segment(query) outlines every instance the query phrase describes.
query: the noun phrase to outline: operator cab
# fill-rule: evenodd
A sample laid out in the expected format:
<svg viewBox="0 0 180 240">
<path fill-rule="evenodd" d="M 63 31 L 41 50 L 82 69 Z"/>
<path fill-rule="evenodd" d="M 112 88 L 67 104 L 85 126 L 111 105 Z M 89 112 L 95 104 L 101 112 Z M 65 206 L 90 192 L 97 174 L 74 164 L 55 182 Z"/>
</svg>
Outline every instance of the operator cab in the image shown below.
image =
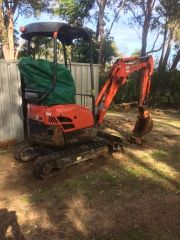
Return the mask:
<svg viewBox="0 0 180 240">
<path fill-rule="evenodd" d="M 89 51 L 91 84 L 91 94 L 79 93 L 74 92 L 75 96 L 80 96 L 82 106 L 82 98 L 91 98 L 93 116 L 95 112 L 95 98 L 93 94 L 94 85 L 93 70 L 92 43 L 91 37 L 89 32 L 85 29 L 78 26 L 73 26 L 65 23 L 53 22 L 40 22 L 38 23 L 33 23 L 20 28 L 20 30 L 22 33 L 21 37 L 28 41 L 28 56 L 33 56 L 33 58 L 26 59 L 22 59 L 23 68 L 25 66 L 29 67 L 23 72 L 28 72 L 30 68 L 37 70 L 35 73 L 37 77 L 42 75 L 42 85 L 45 84 L 43 80 L 43 74 L 49 77 L 50 83 L 49 88 L 44 89 L 43 87 L 38 89 L 33 87 L 25 87 L 25 98 L 27 103 L 36 105 L 43 105 L 43 104 L 51 95 L 57 86 L 58 84 L 59 71 L 60 71 L 62 67 L 58 63 L 58 55 L 60 48 L 63 53 L 64 63 L 65 68 L 70 68 L 71 71 L 71 63 L 68 64 L 67 53 L 67 46 L 71 46 L 74 40 L 78 39 L 82 39 L 83 41 L 87 42 Z M 53 54 L 50 55 L 52 62 L 47 61 L 47 51 L 44 57 L 46 60 L 41 59 L 36 61 L 36 58 L 40 58 L 40 46 L 47 50 L 47 45 Z M 36 44 L 36 49 L 37 53 L 36 54 L 31 45 Z M 52 73 L 50 74 L 46 72 L 49 67 Z M 66 76 L 68 75 L 65 69 L 63 68 Z M 68 105 L 76 102 L 67 102 Z M 31 72 L 27 78 L 27 79 L 31 77 Z M 59 103 L 54 103 L 50 106 L 58 104 Z M 71 75 L 67 80 L 71 79 Z M 59 104 L 66 103 L 65 99 L 64 102 Z M 22 69 L 21 73 L 24 71 Z M 71 90 L 73 87 L 71 85 Z M 33 63 L 34 58 L 35 60 Z M 33 86 L 33 84 L 30 85 Z"/>
</svg>

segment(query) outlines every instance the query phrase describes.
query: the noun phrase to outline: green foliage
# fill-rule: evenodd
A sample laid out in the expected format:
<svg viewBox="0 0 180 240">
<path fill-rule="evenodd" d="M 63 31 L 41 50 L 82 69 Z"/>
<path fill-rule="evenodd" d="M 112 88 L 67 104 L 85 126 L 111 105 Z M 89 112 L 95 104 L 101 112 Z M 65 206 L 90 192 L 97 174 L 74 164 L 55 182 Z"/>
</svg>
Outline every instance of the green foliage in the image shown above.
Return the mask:
<svg viewBox="0 0 180 240">
<path fill-rule="evenodd" d="M 74 42 L 71 49 L 71 59 L 73 62 L 88 63 L 90 62 L 90 49 L 87 42 L 82 41 L 84 40 L 79 39 L 75 41 Z M 93 61 L 96 65 L 98 62 L 98 44 L 94 41 L 92 43 L 93 57 Z"/>
<path fill-rule="evenodd" d="M 71 62 L 88 63 L 90 62 L 90 49 L 88 43 L 82 40 L 82 39 L 78 39 L 73 42 L 72 46 L 70 46 L 66 47 L 67 57 L 67 58 L 71 58 Z M 52 39 L 46 37 L 42 37 L 38 36 L 39 37 L 34 37 L 31 42 L 31 54 L 37 58 L 52 60 L 53 58 L 53 48 Z M 119 54 L 118 49 L 115 44 L 112 38 L 109 38 L 105 40 L 105 47 L 104 56 L 105 56 L 104 60 L 105 62 L 109 62 L 111 61 L 112 57 L 115 57 Z M 94 38 L 92 42 L 93 59 L 93 63 L 96 64 L 98 63 L 99 45 L 95 40 Z M 58 59 L 59 61 L 63 61 L 64 56 L 63 55 L 63 50 L 62 45 L 59 41 L 58 48 Z M 25 56 L 27 56 L 28 52 L 27 51 L 27 46 L 24 46 L 22 50 L 19 54 L 19 58 Z"/>
<path fill-rule="evenodd" d="M 52 7 L 52 3 L 50 1 L 46 0 L 16 0 L 12 1 L 6 0 L 1 0 L 0 3 L 0 44 L 1 42 L 0 49 L 0 57 L 4 56 L 5 58 L 10 59 L 14 59 L 17 45 L 17 36 L 15 28 L 16 26 L 16 20 L 17 22 L 19 16 L 22 15 L 28 18 L 32 15 L 37 16 L 39 16 L 43 11 L 50 12 Z M 3 50 L 3 54 L 2 53 L 2 48 Z M 3 45 L 5 48 L 3 49 Z"/>
<path fill-rule="evenodd" d="M 170 0 L 172 1 L 166 0 L 159 0 L 159 3 L 161 3 L 157 5 L 156 10 L 159 14 L 168 16 L 169 19 L 172 20 L 178 20 L 180 16 L 180 4 L 179 0 Z"/>
<path fill-rule="evenodd" d="M 17 6 L 17 10 L 21 16 L 22 15 L 28 17 L 32 16 L 30 15 L 38 16 L 44 11 L 51 12 L 51 5 L 50 1 L 46 0 L 36 0 L 38 1 L 30 0 L 19 0 Z"/>
<path fill-rule="evenodd" d="M 175 71 L 158 72 L 156 69 L 152 77 L 152 81 L 151 86 L 150 95 L 147 102 L 148 105 L 160 107 L 180 107 L 180 71 L 175 70 Z M 139 88 L 140 84 L 139 79 L 139 73 L 137 72 L 133 74 L 127 79 L 127 83 L 123 86 L 119 90 L 114 100 L 114 103 L 117 104 L 125 102 L 138 101 L 140 93 Z M 101 89 L 107 79 L 102 78 L 101 80 L 100 78 L 100 89 Z"/>
<path fill-rule="evenodd" d="M 108 62 L 110 62 L 112 58 L 113 57 L 117 57 L 121 55 L 117 46 L 112 37 L 109 37 L 105 39 L 104 48 L 104 54 L 103 56 L 104 60 L 103 58 L 104 65 Z"/>
<path fill-rule="evenodd" d="M 114 103 L 117 104 L 125 102 L 136 101 L 138 101 L 139 97 L 139 75 L 137 72 L 133 74 L 127 79 L 127 83 L 119 89 L 119 90 L 116 95 L 114 99 Z M 107 76 L 105 79 L 102 75 L 99 80 L 99 88 L 101 89 L 107 80 Z"/>
<path fill-rule="evenodd" d="M 158 106 L 180 106 L 180 71 L 175 70 L 173 71 L 159 72 L 155 71 L 152 78 L 152 84 L 150 98 L 150 102 L 153 103 Z"/>
<path fill-rule="evenodd" d="M 114 103 L 120 103 L 134 101 L 138 101 L 139 99 L 139 74 L 140 73 L 136 72 L 130 76 L 127 80 L 127 83 L 123 86 L 121 88 L 116 96 Z"/>
<path fill-rule="evenodd" d="M 136 49 L 132 52 L 131 56 L 136 56 L 140 57 L 141 53 L 141 50 L 140 49 Z"/>
<path fill-rule="evenodd" d="M 73 62 L 89 63 L 90 61 L 90 49 L 87 44 L 87 43 L 82 40 L 76 40 L 73 45 L 72 47 L 71 54 L 71 58 Z M 108 62 L 110 62 L 112 58 L 113 57 L 117 57 L 119 53 L 117 48 L 113 40 L 113 38 L 106 38 L 105 40 L 104 57 L 103 62 L 104 60 L 104 65 Z M 92 46 L 93 54 L 93 61 L 96 65 L 98 63 L 99 47 L 99 43 L 96 42 L 94 35 L 93 36 Z"/>
<path fill-rule="evenodd" d="M 80 21 L 78 20 L 83 21 L 85 17 L 86 18 L 90 17 L 90 13 L 89 13 L 92 8 L 94 4 L 95 0 L 58 0 L 59 4 L 58 8 L 55 9 L 55 14 L 59 16 L 63 19 L 67 21 L 69 23 L 74 23 Z"/>
<path fill-rule="evenodd" d="M 43 59 L 52 60 L 53 58 L 53 43 L 52 39 L 47 37 L 41 36 L 36 36 L 31 39 L 31 45 L 30 47 L 31 55 L 35 57 L 35 59 Z M 24 42 L 23 46 L 22 46 L 18 56 L 19 58 L 23 57 L 28 56 L 27 42 Z M 60 52 L 59 45 L 61 44 L 58 44 L 58 57 Z M 61 52 L 62 54 L 62 49 Z"/>
</svg>

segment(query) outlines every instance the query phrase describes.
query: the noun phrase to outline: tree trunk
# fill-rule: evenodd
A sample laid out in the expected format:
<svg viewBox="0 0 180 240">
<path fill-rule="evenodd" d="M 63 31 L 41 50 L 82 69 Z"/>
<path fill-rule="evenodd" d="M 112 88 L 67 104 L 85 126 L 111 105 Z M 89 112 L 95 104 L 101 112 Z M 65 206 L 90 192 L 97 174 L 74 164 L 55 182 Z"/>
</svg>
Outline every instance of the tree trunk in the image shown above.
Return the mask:
<svg viewBox="0 0 180 240">
<path fill-rule="evenodd" d="M 142 36 L 142 45 L 141 52 L 141 56 L 145 56 L 146 55 L 147 43 L 147 38 L 149 30 L 149 23 L 145 20 L 143 27 Z"/>
<path fill-rule="evenodd" d="M 174 30 L 171 29 L 169 34 L 169 38 L 167 43 L 167 47 L 162 60 L 159 68 L 160 71 L 165 71 L 167 67 L 168 61 L 170 54 L 172 46 L 173 39 L 174 35 Z"/>
<path fill-rule="evenodd" d="M 167 38 L 168 30 L 167 25 L 167 21 L 166 21 L 164 34 L 163 38 L 163 42 L 161 55 L 158 68 L 160 71 L 160 67 L 161 68 L 164 57 L 165 50 Z"/>
<path fill-rule="evenodd" d="M 3 54 L 3 49 L 4 41 L 6 34 L 6 32 L 4 22 L 4 17 L 2 7 L 2 0 L 0 0 L 0 35 L 1 49 L 1 58 Z"/>
<path fill-rule="evenodd" d="M 98 15 L 98 19 L 96 27 L 96 39 L 98 42 L 99 34 L 99 17 Z"/>
<path fill-rule="evenodd" d="M 104 15 L 105 9 L 107 2 L 107 0 L 100 0 L 102 1 L 98 1 L 99 11 L 98 16 L 98 20 L 99 36 L 99 42 L 100 46 L 98 62 L 100 65 L 100 75 L 103 75 L 104 73 L 103 61 L 104 53 L 104 46 L 105 38 L 104 21 Z"/>
<path fill-rule="evenodd" d="M 145 19 L 143 24 L 142 37 L 142 43 L 141 52 L 141 56 L 145 56 L 146 55 L 147 43 L 147 39 L 150 26 L 150 23 L 152 18 L 153 4 L 153 0 L 148 0 L 147 3 L 146 11 L 145 15 Z"/>
<path fill-rule="evenodd" d="M 9 16 L 8 32 L 8 36 L 9 50 L 9 59 L 12 59 L 12 61 L 15 57 L 14 40 L 14 26 L 13 19 L 13 15 L 11 12 Z"/>
<path fill-rule="evenodd" d="M 168 44 L 164 58 L 162 63 L 161 68 L 164 72 L 165 71 L 167 67 L 168 61 L 170 55 L 172 44 L 172 38 L 168 43 Z"/>
<path fill-rule="evenodd" d="M 3 26 L 4 20 L 2 8 L 2 1 L 0 0 L 0 36 L 2 36 L 3 30 Z"/>
<path fill-rule="evenodd" d="M 7 26 L 4 24 L 4 22 L 5 21 L 1 22 L 2 39 L 1 39 L 3 47 L 3 54 L 5 59 L 8 60 L 13 60 L 15 59 L 14 42 L 14 27 L 13 18 L 13 14 L 11 9 L 8 9 L 7 12 L 8 21 Z M 2 16 L 3 18 L 4 19 L 4 16 Z M 0 16 L 1 18 L 1 14 Z"/>
<path fill-rule="evenodd" d="M 180 48 L 179 51 L 178 51 L 176 56 L 171 66 L 171 70 L 175 70 L 180 60 Z"/>
</svg>

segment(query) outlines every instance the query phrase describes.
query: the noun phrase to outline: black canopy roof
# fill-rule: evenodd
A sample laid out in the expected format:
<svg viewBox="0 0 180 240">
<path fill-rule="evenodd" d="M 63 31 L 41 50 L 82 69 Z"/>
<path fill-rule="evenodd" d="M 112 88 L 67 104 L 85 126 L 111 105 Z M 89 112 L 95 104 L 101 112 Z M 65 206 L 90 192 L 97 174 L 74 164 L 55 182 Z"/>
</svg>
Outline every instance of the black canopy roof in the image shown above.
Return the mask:
<svg viewBox="0 0 180 240">
<path fill-rule="evenodd" d="M 87 30 L 78 26 L 74 26 L 69 24 L 57 22 L 37 22 L 39 23 L 34 23 L 26 25 L 23 32 L 21 36 L 22 38 L 27 40 L 31 40 L 32 37 L 37 36 L 43 36 L 52 37 L 54 32 L 58 32 L 58 39 L 62 42 L 68 45 L 69 44 L 70 44 L 73 39 L 82 38 L 87 41 L 90 40 L 90 35 Z"/>
</svg>

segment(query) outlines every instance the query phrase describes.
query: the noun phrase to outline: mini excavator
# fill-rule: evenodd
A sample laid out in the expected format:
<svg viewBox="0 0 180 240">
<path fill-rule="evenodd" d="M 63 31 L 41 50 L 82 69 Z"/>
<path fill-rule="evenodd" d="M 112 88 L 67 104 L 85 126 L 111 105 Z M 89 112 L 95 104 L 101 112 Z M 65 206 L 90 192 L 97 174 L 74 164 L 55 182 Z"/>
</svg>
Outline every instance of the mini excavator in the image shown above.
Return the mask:
<svg viewBox="0 0 180 240">
<path fill-rule="evenodd" d="M 58 22 L 44 22 L 42 23 L 33 23 L 21 28 L 22 38 L 28 41 L 28 52 L 31 56 L 30 44 L 34 36 L 42 36 L 52 38 L 53 42 L 53 71 L 49 89 L 45 91 L 27 88 L 24 89 L 25 100 L 27 103 L 27 118 L 28 140 L 18 145 L 14 153 L 15 159 L 20 162 L 28 162 L 33 160 L 32 167 L 32 173 L 37 178 L 42 179 L 51 174 L 54 170 L 63 169 L 87 160 L 94 159 L 111 153 L 122 146 L 122 141 L 119 137 L 111 136 L 103 137 L 99 135 L 99 127 L 102 123 L 105 115 L 113 100 L 117 92 L 126 82 L 129 75 L 136 71 L 140 71 L 140 93 L 139 108 L 141 111 L 141 119 L 150 119 L 147 111 L 144 111 L 143 105 L 148 96 L 150 90 L 151 76 L 153 72 L 153 60 L 152 56 L 138 57 L 120 58 L 116 60 L 112 67 L 107 80 L 96 99 L 94 95 L 93 63 L 92 52 L 92 37 L 88 30 L 80 27 Z M 89 43 L 90 55 L 91 94 L 77 94 L 91 99 L 92 109 L 80 104 L 72 103 L 55 104 L 49 105 L 43 103 L 48 97 L 56 89 L 57 85 L 58 66 L 57 59 L 57 40 L 63 45 L 64 61 L 65 68 L 68 68 L 66 53 L 66 46 L 71 45 L 73 40 L 81 38 Z M 141 136 L 136 134 L 139 128 L 142 133 L 147 124 L 144 124 L 143 127 L 139 126 L 138 121 L 133 131 L 132 140 Z M 40 70 L 43 72 L 43 68 Z"/>
</svg>

